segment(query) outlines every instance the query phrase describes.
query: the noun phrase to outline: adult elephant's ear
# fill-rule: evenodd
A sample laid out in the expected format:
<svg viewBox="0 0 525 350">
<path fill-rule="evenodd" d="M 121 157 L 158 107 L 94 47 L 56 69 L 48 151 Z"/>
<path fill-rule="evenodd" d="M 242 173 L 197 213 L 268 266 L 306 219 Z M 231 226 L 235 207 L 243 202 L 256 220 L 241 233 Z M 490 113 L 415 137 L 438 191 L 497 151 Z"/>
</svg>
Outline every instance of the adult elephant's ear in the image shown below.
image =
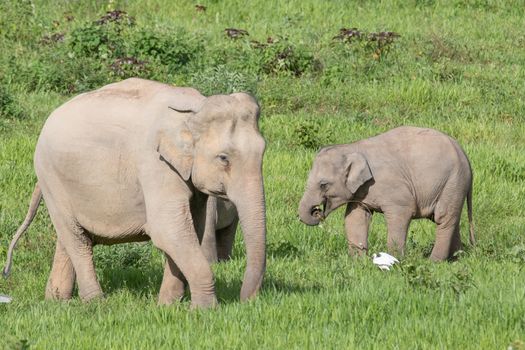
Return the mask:
<svg viewBox="0 0 525 350">
<path fill-rule="evenodd" d="M 173 127 L 165 124 L 158 132 L 157 137 L 157 151 L 165 161 L 169 163 L 181 176 L 186 182 L 190 177 L 193 164 L 193 137 L 191 132 L 185 122 Z"/>
<path fill-rule="evenodd" d="M 347 175 L 346 182 L 346 186 L 354 195 L 359 188 L 366 182 L 373 178 L 367 161 L 365 157 L 360 153 L 352 153 L 352 154 L 345 156 L 345 163 Z"/>
</svg>

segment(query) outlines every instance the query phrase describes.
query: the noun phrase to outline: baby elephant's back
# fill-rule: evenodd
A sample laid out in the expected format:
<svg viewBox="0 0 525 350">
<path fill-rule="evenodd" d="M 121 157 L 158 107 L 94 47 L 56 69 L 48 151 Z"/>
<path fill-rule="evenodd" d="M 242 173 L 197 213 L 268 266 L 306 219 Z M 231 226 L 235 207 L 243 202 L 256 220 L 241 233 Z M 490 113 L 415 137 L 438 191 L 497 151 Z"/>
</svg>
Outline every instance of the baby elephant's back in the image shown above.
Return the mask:
<svg viewBox="0 0 525 350">
<path fill-rule="evenodd" d="M 447 183 L 454 182 L 458 188 L 470 187 L 472 176 L 469 162 L 465 153 L 457 141 L 445 134 L 434 129 L 413 127 L 399 127 L 379 136 L 384 138 L 388 152 L 400 160 L 404 170 L 411 180 L 417 192 L 423 192 L 432 197 L 442 190 Z"/>
</svg>

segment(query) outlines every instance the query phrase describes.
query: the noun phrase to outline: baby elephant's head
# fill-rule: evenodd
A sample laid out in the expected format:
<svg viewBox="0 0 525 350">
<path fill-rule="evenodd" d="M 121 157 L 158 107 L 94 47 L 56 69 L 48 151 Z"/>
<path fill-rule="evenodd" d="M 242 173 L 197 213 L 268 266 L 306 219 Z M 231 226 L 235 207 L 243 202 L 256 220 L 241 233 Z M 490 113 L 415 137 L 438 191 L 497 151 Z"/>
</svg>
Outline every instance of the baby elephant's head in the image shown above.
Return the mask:
<svg viewBox="0 0 525 350">
<path fill-rule="evenodd" d="M 300 203 L 299 211 L 299 215 L 302 222 L 308 225 L 317 225 L 331 212 L 352 199 L 360 187 L 372 178 L 371 172 L 365 156 L 360 153 L 347 153 L 348 149 L 343 145 L 338 146 L 333 146 L 322 148 L 317 155 L 309 175 L 305 192 Z"/>
</svg>

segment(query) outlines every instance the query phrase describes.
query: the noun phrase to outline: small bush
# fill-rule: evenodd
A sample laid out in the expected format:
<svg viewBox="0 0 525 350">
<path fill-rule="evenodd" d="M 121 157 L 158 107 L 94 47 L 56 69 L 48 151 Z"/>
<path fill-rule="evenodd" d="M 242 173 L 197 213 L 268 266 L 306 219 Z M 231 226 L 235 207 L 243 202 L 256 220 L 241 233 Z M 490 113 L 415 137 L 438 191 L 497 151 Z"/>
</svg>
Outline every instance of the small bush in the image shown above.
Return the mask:
<svg viewBox="0 0 525 350">
<path fill-rule="evenodd" d="M 126 12 L 118 10 L 107 12 L 107 13 L 98 20 L 94 22 L 88 23 L 72 31 L 69 42 L 69 46 L 75 54 L 80 56 L 102 58 L 123 57 L 126 53 L 127 32 L 134 24 L 134 19 L 126 14 Z"/>
<path fill-rule="evenodd" d="M 266 45 L 258 46 L 261 53 L 261 67 L 263 72 L 267 74 L 289 74 L 298 77 L 314 66 L 314 56 L 303 46 L 293 44 L 286 39 L 275 39 Z"/>
<path fill-rule="evenodd" d="M 203 50 L 201 44 L 196 38 L 192 37 L 182 29 L 178 29 L 173 31 L 163 31 L 161 30 L 155 31 L 148 29 L 143 29 L 134 35 L 133 41 L 129 53 L 133 56 L 149 59 L 156 60 L 159 64 L 167 66 L 170 73 L 174 73 L 179 69 L 185 66 L 197 56 L 199 52 Z"/>
<path fill-rule="evenodd" d="M 319 123 L 312 121 L 304 121 L 295 126 L 294 131 L 294 141 L 295 145 L 314 150 L 319 150 L 323 146 L 331 143 L 329 133 L 325 130 L 321 128 Z"/>
</svg>

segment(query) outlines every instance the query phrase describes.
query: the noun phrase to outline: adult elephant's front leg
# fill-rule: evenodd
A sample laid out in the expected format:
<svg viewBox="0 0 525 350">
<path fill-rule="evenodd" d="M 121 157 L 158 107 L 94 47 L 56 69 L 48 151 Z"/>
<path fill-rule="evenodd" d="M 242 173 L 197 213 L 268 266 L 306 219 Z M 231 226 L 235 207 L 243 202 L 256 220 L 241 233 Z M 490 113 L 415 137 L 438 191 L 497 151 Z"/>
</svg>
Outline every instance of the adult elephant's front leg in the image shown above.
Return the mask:
<svg viewBox="0 0 525 350">
<path fill-rule="evenodd" d="M 350 255 L 365 255 L 368 250 L 368 233 L 371 216 L 371 212 L 357 203 L 349 203 L 347 206 L 345 216 L 345 228 L 349 252 Z"/>
<path fill-rule="evenodd" d="M 155 246 L 164 251 L 173 261 L 187 281 L 191 292 L 192 307 L 211 307 L 217 304 L 214 287 L 213 275 L 210 266 L 201 249 L 193 223 L 189 202 L 185 201 L 175 201 L 167 199 L 151 203 L 149 207 L 148 220 L 150 235 Z M 167 280 L 162 283 L 166 290 L 172 287 L 173 281 Z M 171 272 L 168 276 L 181 280 L 175 269 L 175 273 Z M 178 293 L 168 294 L 167 300 Z"/>
<path fill-rule="evenodd" d="M 186 282 L 185 278 L 179 268 L 168 254 L 165 254 L 166 259 L 163 278 L 160 289 L 158 301 L 159 305 L 169 305 L 176 301 L 180 301 L 184 295 Z"/>
</svg>

